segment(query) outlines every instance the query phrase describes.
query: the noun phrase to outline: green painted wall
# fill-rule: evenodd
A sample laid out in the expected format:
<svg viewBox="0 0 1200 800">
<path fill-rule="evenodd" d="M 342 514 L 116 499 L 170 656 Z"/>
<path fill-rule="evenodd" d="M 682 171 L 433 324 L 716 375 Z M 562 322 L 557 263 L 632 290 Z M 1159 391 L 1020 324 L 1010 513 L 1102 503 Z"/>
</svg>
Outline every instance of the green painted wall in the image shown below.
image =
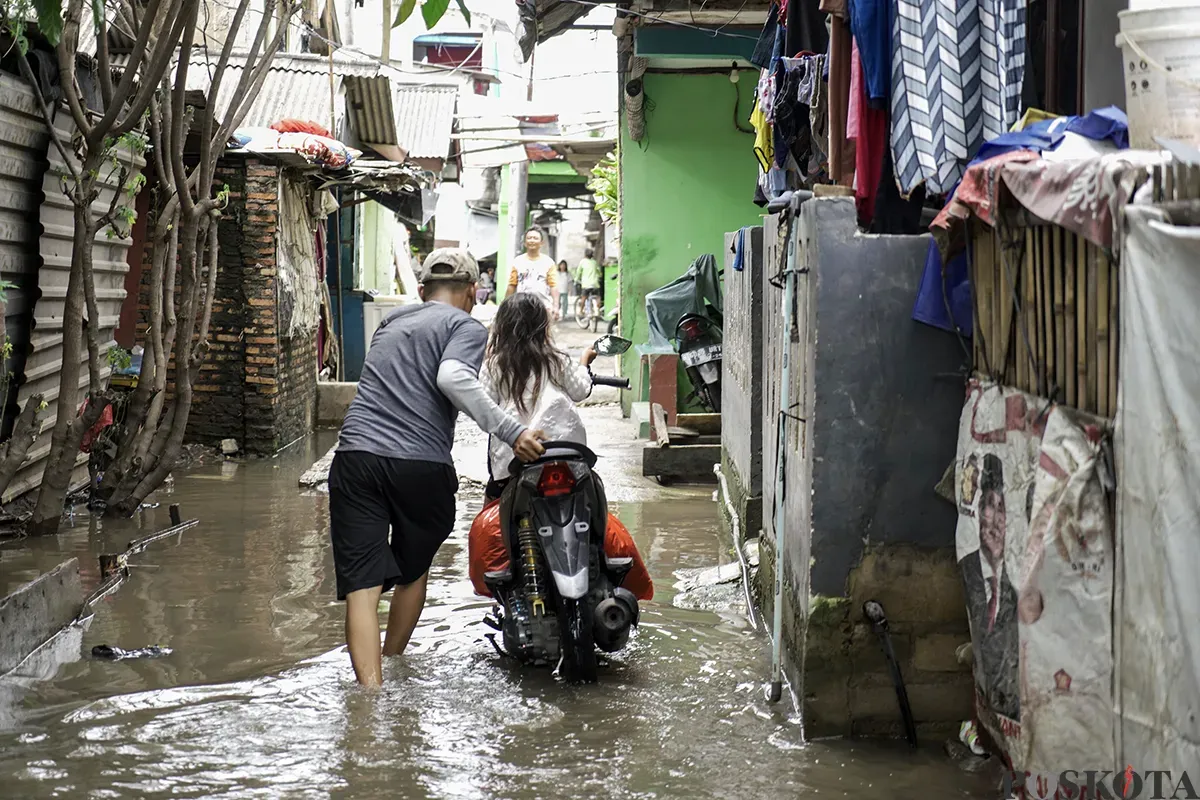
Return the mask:
<svg viewBox="0 0 1200 800">
<path fill-rule="evenodd" d="M 752 104 L 754 82 L 745 78 L 733 85 L 726 74 L 648 74 L 644 75 L 645 95 L 655 105 L 646 118 L 646 136 L 640 144 L 629 139 L 623 120 L 620 147 L 622 188 L 620 282 L 622 334 L 640 345 L 649 341 L 644 296 L 682 274 L 696 257 L 711 252 L 723 265 L 724 233 L 759 222 L 761 211 L 752 203 L 758 169 L 752 151 L 753 137 L 734 128 L 735 91 L 740 98 L 738 113 L 746 127 Z M 637 352 L 632 351 L 623 358 L 623 373 L 635 382 L 626 400 L 643 398 Z M 680 376 L 681 399 L 692 390 L 684 375 Z"/>
<path fill-rule="evenodd" d="M 358 249 L 360 264 L 361 289 L 374 290 L 385 295 L 395 294 L 395 271 L 393 243 L 397 236 L 395 215 L 389 209 L 373 201 L 362 203 L 362 210 L 359 216 L 361 239 Z"/>
</svg>

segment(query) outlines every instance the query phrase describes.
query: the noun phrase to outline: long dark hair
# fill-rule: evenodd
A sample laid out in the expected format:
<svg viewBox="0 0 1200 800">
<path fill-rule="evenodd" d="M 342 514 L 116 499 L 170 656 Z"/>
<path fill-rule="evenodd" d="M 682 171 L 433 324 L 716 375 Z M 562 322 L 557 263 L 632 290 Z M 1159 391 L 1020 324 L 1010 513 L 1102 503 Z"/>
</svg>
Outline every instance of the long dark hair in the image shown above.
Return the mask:
<svg viewBox="0 0 1200 800">
<path fill-rule="evenodd" d="M 499 308 L 493 323 L 487 354 L 488 369 L 501 397 L 512 401 L 521 413 L 528 413 L 525 395 L 531 383 L 533 387 L 532 397 L 537 397 L 548 382 L 561 386 L 564 379 L 563 373 L 566 355 L 552 345 L 550 334 L 550 316 L 540 296 L 529 293 L 517 293 L 505 299 Z"/>
</svg>

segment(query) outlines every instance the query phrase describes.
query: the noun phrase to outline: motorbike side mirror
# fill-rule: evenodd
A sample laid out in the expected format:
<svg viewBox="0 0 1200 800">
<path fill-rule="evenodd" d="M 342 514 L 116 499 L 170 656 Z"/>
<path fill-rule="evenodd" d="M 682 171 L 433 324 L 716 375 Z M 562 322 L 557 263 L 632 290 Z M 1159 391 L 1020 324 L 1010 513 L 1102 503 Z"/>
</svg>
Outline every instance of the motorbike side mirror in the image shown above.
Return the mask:
<svg viewBox="0 0 1200 800">
<path fill-rule="evenodd" d="M 616 356 L 621 355 L 628 351 L 632 346 L 632 340 L 610 334 L 601 337 L 595 341 L 592 348 L 599 356 Z"/>
</svg>

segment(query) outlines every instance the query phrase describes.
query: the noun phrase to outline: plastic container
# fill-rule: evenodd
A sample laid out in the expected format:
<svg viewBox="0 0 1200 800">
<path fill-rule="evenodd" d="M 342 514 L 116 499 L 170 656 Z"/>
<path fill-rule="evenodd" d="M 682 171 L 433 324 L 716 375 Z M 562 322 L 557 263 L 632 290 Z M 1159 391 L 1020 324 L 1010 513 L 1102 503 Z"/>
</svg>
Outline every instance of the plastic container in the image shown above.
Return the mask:
<svg viewBox="0 0 1200 800">
<path fill-rule="evenodd" d="M 1119 13 L 1121 30 L 1116 41 L 1124 56 L 1126 100 L 1131 143 L 1134 149 L 1160 149 L 1153 139 L 1161 137 L 1186 141 L 1200 147 L 1200 4 L 1194 1 L 1184 4 L 1176 0 L 1139 0 L 1130 10 Z"/>
</svg>

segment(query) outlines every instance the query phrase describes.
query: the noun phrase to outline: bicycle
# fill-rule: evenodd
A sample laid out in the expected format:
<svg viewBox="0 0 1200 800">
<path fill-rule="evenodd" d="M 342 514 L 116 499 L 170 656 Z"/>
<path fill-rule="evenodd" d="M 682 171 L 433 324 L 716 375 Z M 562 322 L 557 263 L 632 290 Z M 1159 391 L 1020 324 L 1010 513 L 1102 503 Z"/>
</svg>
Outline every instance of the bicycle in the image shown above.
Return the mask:
<svg viewBox="0 0 1200 800">
<path fill-rule="evenodd" d="M 575 308 L 575 319 L 581 330 L 587 330 L 590 326 L 593 331 L 597 331 L 599 322 L 603 312 L 601 307 L 599 293 L 590 293 L 587 289 L 576 299 Z"/>
</svg>

